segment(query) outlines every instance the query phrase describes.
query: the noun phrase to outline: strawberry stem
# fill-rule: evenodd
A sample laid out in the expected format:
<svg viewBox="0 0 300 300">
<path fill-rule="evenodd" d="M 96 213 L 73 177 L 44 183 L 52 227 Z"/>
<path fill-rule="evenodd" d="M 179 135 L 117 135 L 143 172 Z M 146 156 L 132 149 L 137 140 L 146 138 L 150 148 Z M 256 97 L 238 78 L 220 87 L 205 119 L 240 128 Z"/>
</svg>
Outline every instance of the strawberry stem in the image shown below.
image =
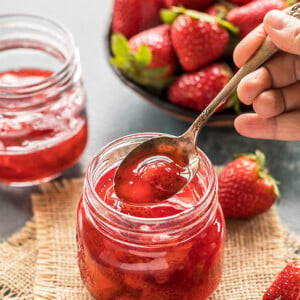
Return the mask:
<svg viewBox="0 0 300 300">
<path fill-rule="evenodd" d="M 289 7 L 293 5 L 299 1 L 296 0 L 287 0 L 283 1 L 288 5 L 286 6 L 290 6 Z"/>
<path fill-rule="evenodd" d="M 255 160 L 258 166 L 258 175 L 262 178 L 264 178 L 268 180 L 271 184 L 274 190 L 276 200 L 279 200 L 280 196 L 280 192 L 278 186 L 279 182 L 272 177 L 268 172 L 268 171 L 265 167 L 265 163 L 266 159 L 265 155 L 261 150 L 257 150 L 256 149 L 255 154 L 251 153 L 242 153 L 234 156 L 237 157 L 247 157 L 251 158 Z"/>
<path fill-rule="evenodd" d="M 189 16 L 193 18 L 194 19 L 202 20 L 206 22 L 215 22 L 222 27 L 226 29 L 230 32 L 236 35 L 239 33 L 239 29 L 235 26 L 229 22 L 217 16 L 213 16 L 205 13 L 194 10 L 186 9 L 183 7 L 177 7 L 175 6 L 170 9 L 162 9 L 161 12 L 161 17 L 163 22 L 168 24 L 172 24 L 178 16 L 184 14 Z"/>
</svg>

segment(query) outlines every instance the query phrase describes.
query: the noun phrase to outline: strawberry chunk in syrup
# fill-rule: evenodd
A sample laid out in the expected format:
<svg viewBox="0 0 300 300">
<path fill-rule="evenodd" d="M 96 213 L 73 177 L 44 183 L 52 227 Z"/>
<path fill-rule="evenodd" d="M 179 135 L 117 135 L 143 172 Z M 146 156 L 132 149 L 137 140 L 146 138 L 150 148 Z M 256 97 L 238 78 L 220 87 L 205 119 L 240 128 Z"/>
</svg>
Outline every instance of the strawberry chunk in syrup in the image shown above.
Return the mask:
<svg viewBox="0 0 300 300">
<path fill-rule="evenodd" d="M 129 165 L 126 166 L 126 170 L 122 172 L 121 177 L 118 177 L 118 195 L 121 195 L 125 203 L 144 204 L 159 203 L 175 194 L 179 190 L 187 183 L 190 173 L 188 169 L 177 164 L 171 157 L 163 155 L 149 156 L 146 155 L 138 158 Z"/>
</svg>

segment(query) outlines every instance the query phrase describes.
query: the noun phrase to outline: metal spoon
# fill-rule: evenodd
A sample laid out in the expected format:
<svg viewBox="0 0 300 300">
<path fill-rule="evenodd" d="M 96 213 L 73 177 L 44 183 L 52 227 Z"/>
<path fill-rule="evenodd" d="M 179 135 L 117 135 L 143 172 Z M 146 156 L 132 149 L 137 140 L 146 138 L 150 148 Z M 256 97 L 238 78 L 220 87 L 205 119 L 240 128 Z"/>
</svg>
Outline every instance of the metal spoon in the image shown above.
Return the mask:
<svg viewBox="0 0 300 300">
<path fill-rule="evenodd" d="M 197 140 L 200 131 L 204 125 L 221 104 L 223 104 L 235 90 L 242 78 L 255 70 L 265 62 L 279 50 L 272 42 L 268 36 L 267 36 L 262 45 L 246 63 L 232 78 L 220 92 L 197 118 L 185 133 L 180 136 L 176 137 L 163 136 L 154 138 L 142 143 L 130 152 L 121 163 L 114 177 L 115 191 L 119 198 L 126 200 L 126 195 L 121 195 L 118 188 L 124 173 L 133 160 L 137 160 L 137 158 L 150 155 L 163 155 L 170 156 L 174 159 L 176 163 L 182 166 L 188 166 L 191 174 L 189 180 L 185 185 L 194 177 L 198 170 L 200 161 L 196 148 Z M 299 19 L 300 19 L 300 3 L 298 3 L 289 8 L 289 14 Z M 174 191 L 175 194 L 184 187 L 183 185 L 179 190 Z"/>
</svg>

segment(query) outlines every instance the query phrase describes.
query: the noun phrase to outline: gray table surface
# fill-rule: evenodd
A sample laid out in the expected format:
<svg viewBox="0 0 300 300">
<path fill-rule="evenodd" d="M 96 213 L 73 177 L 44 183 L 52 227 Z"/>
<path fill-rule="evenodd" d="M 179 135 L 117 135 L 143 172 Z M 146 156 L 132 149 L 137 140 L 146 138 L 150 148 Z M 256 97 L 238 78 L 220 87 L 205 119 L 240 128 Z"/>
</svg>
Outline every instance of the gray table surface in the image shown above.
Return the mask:
<svg viewBox="0 0 300 300">
<path fill-rule="evenodd" d="M 87 165 L 93 155 L 103 146 L 116 138 L 129 134 L 139 132 L 161 132 L 173 134 L 179 134 L 188 128 L 188 124 L 169 116 L 146 103 L 120 82 L 112 72 L 105 58 L 104 41 L 105 32 L 111 12 L 112 0 L 63 0 L 42 1 L 38 0 L 10 0 L 1 2 L 0 13 L 27 13 L 43 15 L 54 19 L 66 25 L 73 33 L 80 52 L 85 84 L 88 95 L 89 141 L 83 156 L 78 164 L 63 174 L 64 177 L 82 176 L 82 171 Z M 300 142 L 287 142 L 254 140 L 245 138 L 238 135 L 233 128 L 205 128 L 200 136 L 199 145 L 207 154 L 214 164 L 224 164 L 230 160 L 233 153 L 246 152 L 261 149 L 266 153 L 268 166 L 276 179 L 280 181 L 282 199 L 278 207 L 282 222 L 293 231 L 300 234 Z M 32 217 L 32 210 L 29 196 L 32 191 L 39 191 L 38 187 L 34 188 L 17 188 L 0 187 L 0 239 L 5 239 L 23 226 L 25 222 Z"/>
</svg>

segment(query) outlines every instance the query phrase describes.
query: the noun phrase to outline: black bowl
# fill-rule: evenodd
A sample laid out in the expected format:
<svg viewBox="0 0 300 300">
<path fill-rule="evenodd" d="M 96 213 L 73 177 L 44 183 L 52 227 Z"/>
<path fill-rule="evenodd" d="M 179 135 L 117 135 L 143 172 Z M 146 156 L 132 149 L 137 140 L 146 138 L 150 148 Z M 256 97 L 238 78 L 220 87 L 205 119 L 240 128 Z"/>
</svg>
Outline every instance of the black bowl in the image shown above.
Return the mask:
<svg viewBox="0 0 300 300">
<path fill-rule="evenodd" d="M 110 64 L 111 68 L 120 80 L 128 87 L 136 93 L 140 95 L 142 99 L 155 106 L 165 112 L 179 119 L 190 122 L 194 121 L 200 112 L 185 108 L 168 101 L 166 91 L 158 91 L 155 89 L 142 86 L 132 81 L 125 76 L 120 69 Z M 219 126 L 228 127 L 233 126 L 233 121 L 237 115 L 233 109 L 234 108 L 229 108 L 221 112 L 216 113 L 211 117 L 207 123 L 208 126 Z M 105 44 L 107 60 L 109 61 L 110 57 L 112 57 L 112 52 L 110 42 L 112 33 L 110 25 L 105 40 Z"/>
</svg>

